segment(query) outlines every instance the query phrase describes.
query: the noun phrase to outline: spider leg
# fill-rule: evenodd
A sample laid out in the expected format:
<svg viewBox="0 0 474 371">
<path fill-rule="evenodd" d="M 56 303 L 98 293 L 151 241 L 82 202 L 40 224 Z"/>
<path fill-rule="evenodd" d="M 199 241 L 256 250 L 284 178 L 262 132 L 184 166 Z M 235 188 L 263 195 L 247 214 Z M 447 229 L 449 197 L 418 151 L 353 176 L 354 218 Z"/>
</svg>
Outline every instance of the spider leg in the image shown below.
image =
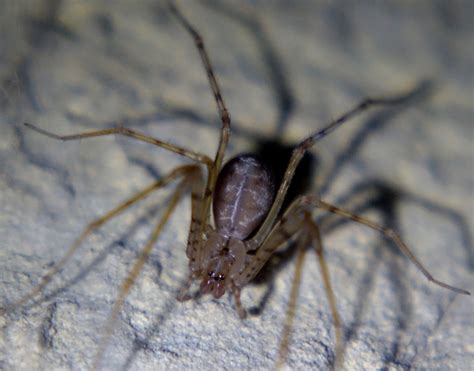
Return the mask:
<svg viewBox="0 0 474 371">
<path fill-rule="evenodd" d="M 316 251 L 322 275 L 326 293 L 333 317 L 336 334 L 336 348 L 335 365 L 336 369 L 341 368 L 343 364 L 343 341 L 341 320 L 337 311 L 335 296 L 331 286 L 329 273 L 324 258 L 324 252 L 319 227 L 311 218 L 310 211 L 315 208 L 320 208 L 367 226 L 382 233 L 388 238 L 392 239 L 397 246 L 425 276 L 428 280 L 440 286 L 461 294 L 471 295 L 469 291 L 449 285 L 434 278 L 415 256 L 397 233 L 390 229 L 379 225 L 369 220 L 327 203 L 314 196 L 301 196 L 294 201 L 276 223 L 269 234 L 264 237 L 262 246 L 257 246 L 255 238 L 247 242 L 248 246 L 255 251 L 252 262 L 241 272 L 237 281 L 238 287 L 242 287 L 255 277 L 277 248 L 300 233 L 301 235 L 298 246 L 304 248 L 311 240 L 315 245 Z M 295 277 L 293 282 L 284 330 L 280 344 L 279 357 L 276 366 L 281 367 L 288 351 L 289 337 L 294 317 L 298 287 L 299 288 L 304 252 L 299 251 L 295 271 Z"/>
<path fill-rule="evenodd" d="M 400 235 L 391 229 L 380 225 L 366 218 L 353 214 L 350 212 L 320 200 L 315 199 L 313 203 L 315 207 L 323 209 L 335 214 L 352 220 L 360 224 L 362 224 L 381 233 L 386 237 L 392 240 L 404 255 L 409 258 L 412 262 L 421 272 L 427 279 L 437 285 L 460 294 L 470 295 L 470 292 L 466 290 L 452 286 L 434 278 L 415 256 L 401 238 Z"/>
<path fill-rule="evenodd" d="M 188 237 L 186 252 L 186 254 L 189 260 L 189 274 L 187 280 L 177 296 L 178 301 L 183 301 L 191 299 L 188 293 L 195 275 L 198 274 L 201 267 L 201 254 L 203 236 L 201 232 L 202 219 L 203 199 L 205 192 L 205 185 L 203 175 L 201 171 L 197 172 L 192 181 L 191 196 L 191 220 Z"/>
<path fill-rule="evenodd" d="M 297 167 L 307 150 L 311 148 L 315 143 L 354 117 L 364 112 L 370 108 L 377 106 L 388 106 L 401 104 L 411 97 L 412 94 L 405 94 L 391 98 L 368 98 L 356 105 L 338 118 L 332 121 L 322 129 L 312 134 L 299 143 L 293 151 L 286 171 L 277 193 L 273 204 L 265 220 L 260 227 L 253 239 L 258 247 L 266 237 L 267 237 L 277 218 L 295 171 Z"/>
<path fill-rule="evenodd" d="M 170 9 L 174 14 L 180 23 L 191 36 L 200 55 L 202 63 L 205 69 L 208 79 L 217 107 L 218 113 L 220 117 L 222 124 L 218 149 L 215 157 L 214 162 L 209 171 L 205 194 L 203 202 L 202 215 L 202 220 L 201 233 L 204 233 L 205 224 L 209 224 L 210 220 L 210 207 L 212 200 L 212 195 L 214 191 L 215 185 L 223 160 L 230 135 L 230 128 L 231 124 L 230 115 L 223 99 L 217 79 L 214 73 L 212 65 L 202 37 L 181 12 L 172 0 L 168 0 L 168 4 Z"/>
<path fill-rule="evenodd" d="M 296 311 L 296 304 L 301 278 L 306 247 L 313 242 L 317 255 L 326 294 L 332 315 L 335 332 L 336 349 L 335 354 L 335 369 L 341 369 L 343 362 L 343 337 L 341 320 L 337 310 L 335 296 L 331 285 L 329 272 L 324 257 L 324 252 L 319 227 L 312 219 L 310 211 L 314 208 L 311 196 L 299 196 L 288 208 L 276 224 L 262 245 L 256 251 L 253 262 L 247 266 L 240 276 L 245 284 L 254 277 L 273 254 L 279 246 L 297 237 L 297 248 L 298 252 L 295 270 L 285 322 L 280 342 L 276 369 L 280 369 L 283 365 L 287 355 L 291 331 Z"/>
<path fill-rule="evenodd" d="M 319 226 L 313 220 L 309 212 L 305 212 L 305 218 L 307 227 L 315 248 L 327 298 L 333 319 L 335 331 L 336 348 L 335 351 L 335 360 L 334 365 L 336 370 L 341 370 L 344 363 L 344 351 L 343 342 L 344 342 L 341 319 L 337 310 L 335 294 L 332 288 L 329 271 L 324 256 L 324 250 Z"/>
<path fill-rule="evenodd" d="M 233 281 L 231 284 L 231 290 L 234 297 L 237 312 L 240 318 L 241 319 L 245 319 L 247 314 L 246 310 L 245 309 L 242 304 L 240 296 L 241 294 L 241 288 L 236 286 Z"/>
<path fill-rule="evenodd" d="M 296 312 L 296 304 L 302 275 L 304 259 L 306 251 L 306 247 L 312 242 L 315 248 L 327 298 L 333 319 L 336 346 L 335 353 L 335 370 L 341 370 L 344 363 L 342 323 L 337 310 L 336 299 L 332 287 L 328 268 L 324 256 L 324 251 L 319 227 L 312 219 L 311 215 L 307 210 L 304 214 L 303 231 L 300 236 L 297 247 L 298 251 L 295 267 L 295 271 L 291 289 L 289 302 L 279 347 L 276 369 L 281 369 L 288 353 L 291 332 Z"/>
<path fill-rule="evenodd" d="M 114 329 L 115 321 L 130 291 L 138 277 L 144 265 L 148 259 L 152 249 L 162 230 L 172 214 L 178 202 L 182 197 L 187 188 L 189 188 L 190 182 L 193 178 L 191 173 L 180 182 L 164 212 L 161 218 L 153 230 L 149 239 L 129 273 L 122 283 L 116 300 L 113 306 L 111 313 L 107 319 L 93 364 L 93 370 L 99 369 L 102 356 L 107 346 Z"/>
<path fill-rule="evenodd" d="M 143 134 L 139 132 L 123 127 L 112 128 L 63 136 L 47 131 L 29 123 L 24 123 L 25 126 L 41 134 L 51 138 L 64 141 L 77 140 L 88 138 L 111 135 L 121 135 L 126 136 L 161 147 L 165 149 L 211 167 L 213 163 L 211 159 L 207 156 L 196 152 L 190 151 L 182 147 L 177 146 Z"/>
<path fill-rule="evenodd" d="M 76 252 L 85 238 L 114 217 L 118 215 L 134 204 L 143 199 L 154 191 L 165 186 L 178 177 L 185 175 L 200 168 L 196 165 L 186 165 L 175 169 L 162 178 L 152 184 L 143 190 L 137 193 L 118 206 L 114 208 L 104 215 L 90 223 L 83 231 L 66 252 L 62 258 L 43 276 L 38 284 L 29 292 L 12 304 L 6 306 L 2 311 L 8 312 L 20 307 L 43 291 L 46 286 L 50 283 L 54 275 L 60 271 Z"/>
<path fill-rule="evenodd" d="M 284 324 L 280 341 L 277 360 L 275 364 L 275 369 L 280 371 L 288 355 L 291 331 L 296 313 L 296 304 L 298 296 L 299 288 L 300 287 L 304 260 L 306 252 L 306 247 L 310 242 L 310 237 L 308 233 L 303 233 L 299 239 L 297 247 L 297 256 L 295 266 L 294 276 L 292 281 L 292 285 Z"/>
</svg>

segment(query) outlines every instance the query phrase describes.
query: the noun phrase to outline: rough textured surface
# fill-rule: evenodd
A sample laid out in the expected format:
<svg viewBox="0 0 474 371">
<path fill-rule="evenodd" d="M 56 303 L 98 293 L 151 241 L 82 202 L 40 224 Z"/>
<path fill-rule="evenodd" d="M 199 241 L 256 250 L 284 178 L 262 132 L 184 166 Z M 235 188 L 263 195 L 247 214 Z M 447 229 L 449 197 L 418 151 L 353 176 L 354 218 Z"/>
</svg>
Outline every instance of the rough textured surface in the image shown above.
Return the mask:
<svg viewBox="0 0 474 371">
<path fill-rule="evenodd" d="M 309 2 L 259 1 L 219 2 L 222 6 L 180 2 L 185 13 L 205 37 L 235 128 L 228 155 L 251 150 L 258 138 L 280 138 L 290 145 L 369 95 L 384 95 L 420 88 L 419 98 L 397 110 L 374 110 L 334 133 L 318 145 L 319 167 L 311 187 L 328 201 L 343 205 L 397 228 L 425 265 L 439 278 L 473 291 L 472 272 L 474 265 L 471 237 L 474 220 L 473 201 L 473 2 L 329 2 L 313 6 Z M 191 40 L 160 1 L 117 2 L 94 1 L 30 2 L 27 9 L 7 0 L 2 22 L 0 116 L 0 303 L 12 301 L 30 288 L 52 262 L 56 261 L 87 223 L 184 160 L 162 150 L 123 138 L 104 138 L 71 143 L 57 142 L 26 130 L 20 123 L 28 121 L 62 134 L 113 126 L 121 123 L 212 156 L 217 144 L 219 122 L 203 70 Z M 239 321 L 230 297 L 178 303 L 174 298 L 188 271 L 184 249 L 189 220 L 189 202 L 184 200 L 162 236 L 120 316 L 110 345 L 103 357 L 103 369 L 269 369 L 274 364 L 294 267 L 292 255 L 258 285 L 249 286 L 243 293 L 244 306 L 255 309 L 269 291 L 261 312 Z M 459 296 L 428 283 L 412 264 L 398 254 L 390 244 L 371 231 L 351 223 L 337 224 L 322 218 L 327 256 L 346 336 L 346 369 L 382 368 L 470 369 L 474 361 L 474 318 L 472 297 Z M 0 370 L 81 369 L 89 368 L 119 285 L 144 243 L 170 189 L 154 195 L 92 236 L 37 303 L 0 318 Z M 307 257 L 287 366 L 291 369 L 325 369 L 333 356 L 334 343 L 332 323 L 313 251 Z M 376 190 L 376 208 L 359 208 L 366 190 Z"/>
</svg>

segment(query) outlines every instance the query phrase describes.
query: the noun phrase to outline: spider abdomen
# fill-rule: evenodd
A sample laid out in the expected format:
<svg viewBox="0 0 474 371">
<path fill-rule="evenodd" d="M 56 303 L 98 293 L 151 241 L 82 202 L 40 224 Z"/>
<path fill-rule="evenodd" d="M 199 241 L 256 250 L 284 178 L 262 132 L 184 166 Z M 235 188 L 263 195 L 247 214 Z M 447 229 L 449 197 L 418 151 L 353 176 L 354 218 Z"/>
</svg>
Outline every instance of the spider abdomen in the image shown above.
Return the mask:
<svg viewBox="0 0 474 371">
<path fill-rule="evenodd" d="M 275 185 L 272 174 L 266 166 L 255 156 L 251 155 L 240 155 L 230 160 L 222 169 L 217 180 L 215 192 L 213 200 L 213 210 L 215 223 L 217 232 L 223 235 L 243 240 L 247 238 L 262 222 L 271 207 L 274 197 Z"/>
</svg>

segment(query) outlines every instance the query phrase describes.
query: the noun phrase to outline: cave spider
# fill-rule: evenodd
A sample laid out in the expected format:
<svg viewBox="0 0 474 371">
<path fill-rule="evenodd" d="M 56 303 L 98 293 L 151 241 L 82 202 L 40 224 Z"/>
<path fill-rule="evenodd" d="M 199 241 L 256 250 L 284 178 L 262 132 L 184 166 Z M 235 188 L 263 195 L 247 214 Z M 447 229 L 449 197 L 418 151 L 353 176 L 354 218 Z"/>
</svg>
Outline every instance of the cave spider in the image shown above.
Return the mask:
<svg viewBox="0 0 474 371">
<path fill-rule="evenodd" d="M 200 37 L 183 16 L 172 6 L 177 17 L 194 38 L 206 70 L 222 122 L 222 128 L 218 150 L 214 159 L 161 141 L 125 128 L 119 128 L 62 137 L 31 126 L 34 130 L 57 139 L 68 140 L 115 134 L 128 136 L 157 145 L 196 161 L 198 165 L 188 165 L 177 168 L 167 175 L 90 225 L 72 246 L 67 254 L 43 278 L 40 284 L 28 295 L 18 302 L 22 304 L 41 291 L 55 273 L 61 269 L 87 235 L 115 216 L 153 191 L 163 187 L 171 182 L 177 181 L 178 185 L 163 215 L 129 276 L 123 284 L 104 333 L 106 338 L 110 335 L 113 323 L 129 291 L 146 261 L 151 249 L 178 201 L 186 190 L 191 188 L 192 206 L 192 219 L 187 250 L 190 267 L 188 286 L 195 280 L 201 280 L 201 292 L 209 292 L 218 298 L 228 289 L 234 296 L 239 317 L 246 314 L 240 302 L 240 290 L 255 276 L 279 245 L 291 238 L 298 238 L 299 251 L 312 242 L 316 248 L 336 329 L 336 358 L 342 361 L 342 329 L 323 256 L 323 251 L 318 227 L 311 217 L 311 211 L 315 208 L 320 208 L 366 225 L 383 233 L 394 241 L 399 247 L 426 276 L 437 284 L 459 292 L 466 293 L 433 279 L 414 257 L 396 234 L 371 222 L 328 204 L 314 196 L 301 196 L 283 213 L 279 213 L 294 172 L 303 155 L 312 145 L 351 118 L 371 107 L 398 104 L 402 98 L 382 99 L 367 99 L 321 130 L 305 139 L 296 147 L 284 178 L 275 195 L 271 192 L 274 186 L 266 169 L 253 157 L 249 156 L 236 158 L 223 167 L 224 156 L 230 133 L 230 119 L 208 57 Z M 231 202 L 226 199 L 229 194 L 238 193 L 241 197 Z M 210 220 L 211 206 L 214 210 L 215 228 Z M 183 289 L 179 298 L 188 299 L 187 290 Z M 243 209 L 249 206 L 260 206 L 252 210 Z M 297 261 L 297 268 L 302 260 L 302 252 Z M 302 269 L 296 268 L 298 276 Z M 203 172 L 203 164 L 208 173 Z M 255 199 L 256 189 L 259 197 Z M 227 191 L 227 186 L 234 190 Z"/>
</svg>

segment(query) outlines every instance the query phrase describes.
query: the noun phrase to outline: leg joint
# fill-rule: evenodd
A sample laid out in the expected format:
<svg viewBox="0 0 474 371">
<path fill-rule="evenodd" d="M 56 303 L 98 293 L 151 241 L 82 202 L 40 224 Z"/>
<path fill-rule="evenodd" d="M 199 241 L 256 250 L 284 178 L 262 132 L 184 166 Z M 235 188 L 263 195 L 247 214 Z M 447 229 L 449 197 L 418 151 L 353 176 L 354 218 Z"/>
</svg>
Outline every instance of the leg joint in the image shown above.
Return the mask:
<svg viewBox="0 0 474 371">
<path fill-rule="evenodd" d="M 389 238 L 393 239 L 394 240 L 399 240 L 399 234 L 392 229 L 388 228 L 383 228 L 382 230 L 385 235 Z"/>
</svg>

